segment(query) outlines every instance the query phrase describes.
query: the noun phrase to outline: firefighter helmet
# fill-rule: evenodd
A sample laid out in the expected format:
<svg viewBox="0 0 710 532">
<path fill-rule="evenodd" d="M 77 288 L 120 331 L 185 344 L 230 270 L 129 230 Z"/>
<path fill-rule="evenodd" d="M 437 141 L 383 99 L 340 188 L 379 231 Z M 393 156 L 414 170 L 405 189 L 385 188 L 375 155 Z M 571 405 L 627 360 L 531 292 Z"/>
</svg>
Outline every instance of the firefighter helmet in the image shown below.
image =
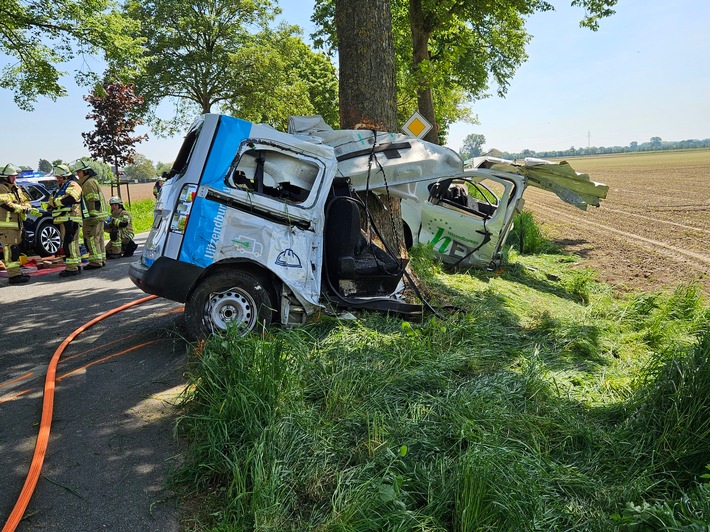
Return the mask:
<svg viewBox="0 0 710 532">
<path fill-rule="evenodd" d="M 14 165 L 10 164 L 5 164 L 4 166 L 0 167 L 0 177 L 5 177 L 16 176 L 20 173 L 19 172 Z"/>
<path fill-rule="evenodd" d="M 73 162 L 70 166 L 73 172 L 92 170 L 88 160 L 89 159 L 81 158 Z"/>
<path fill-rule="evenodd" d="M 117 204 L 122 205 L 123 203 L 122 199 L 121 198 L 116 196 L 112 196 L 111 198 L 110 196 L 109 203 L 110 205 Z"/>
<path fill-rule="evenodd" d="M 67 164 L 60 164 L 53 167 L 53 175 L 61 177 L 70 177 L 74 174 Z"/>
</svg>

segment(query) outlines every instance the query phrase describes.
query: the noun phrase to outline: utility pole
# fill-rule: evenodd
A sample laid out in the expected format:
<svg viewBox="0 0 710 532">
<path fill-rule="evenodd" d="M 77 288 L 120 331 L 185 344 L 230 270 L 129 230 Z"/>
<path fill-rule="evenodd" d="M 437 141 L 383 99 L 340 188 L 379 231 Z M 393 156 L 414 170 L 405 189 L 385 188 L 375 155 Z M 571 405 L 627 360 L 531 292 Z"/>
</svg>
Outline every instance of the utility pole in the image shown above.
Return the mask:
<svg viewBox="0 0 710 532">
<path fill-rule="evenodd" d="M 590 149 L 591 145 L 591 133 L 589 129 L 588 131 L 588 150 Z"/>
</svg>

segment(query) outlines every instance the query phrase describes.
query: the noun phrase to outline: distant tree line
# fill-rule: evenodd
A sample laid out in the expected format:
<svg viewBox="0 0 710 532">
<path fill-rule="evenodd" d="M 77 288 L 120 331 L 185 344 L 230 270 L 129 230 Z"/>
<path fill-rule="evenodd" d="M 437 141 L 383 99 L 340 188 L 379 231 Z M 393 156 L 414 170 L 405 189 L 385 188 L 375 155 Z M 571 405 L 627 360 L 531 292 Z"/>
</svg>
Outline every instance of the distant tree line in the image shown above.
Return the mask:
<svg viewBox="0 0 710 532">
<path fill-rule="evenodd" d="M 140 182 L 145 182 L 154 181 L 164 173 L 169 172 L 172 166 L 172 162 L 166 163 L 160 161 L 155 163 L 143 155 L 138 153 L 134 157 L 134 162 L 121 168 L 126 179 L 134 180 Z M 97 160 L 91 159 L 91 166 L 97 173 L 97 177 L 99 181 L 105 184 L 110 183 L 114 175 L 113 168 L 109 165 L 103 162 Z M 70 162 L 59 159 L 52 161 L 42 158 L 40 158 L 37 165 L 36 170 L 45 174 L 51 174 L 55 165 L 62 164 L 67 164 Z M 20 169 L 25 170 L 33 170 L 33 168 L 24 165 L 20 165 Z"/>
<path fill-rule="evenodd" d="M 635 141 L 631 142 L 626 146 L 598 147 L 594 146 L 585 148 L 572 146 L 565 150 L 555 150 L 537 151 L 526 149 L 518 153 L 502 151 L 497 149 L 483 150 L 480 143 L 481 137 L 485 143 L 485 137 L 479 134 L 470 134 L 465 140 L 459 152 L 464 160 L 481 154 L 510 159 L 518 159 L 527 157 L 548 158 L 572 157 L 609 154 L 691 149 L 710 148 L 710 137 L 702 140 L 694 139 L 675 141 L 664 141 L 659 137 L 653 137 L 647 142 L 640 143 Z M 471 149 L 473 145 L 477 149 Z"/>
</svg>

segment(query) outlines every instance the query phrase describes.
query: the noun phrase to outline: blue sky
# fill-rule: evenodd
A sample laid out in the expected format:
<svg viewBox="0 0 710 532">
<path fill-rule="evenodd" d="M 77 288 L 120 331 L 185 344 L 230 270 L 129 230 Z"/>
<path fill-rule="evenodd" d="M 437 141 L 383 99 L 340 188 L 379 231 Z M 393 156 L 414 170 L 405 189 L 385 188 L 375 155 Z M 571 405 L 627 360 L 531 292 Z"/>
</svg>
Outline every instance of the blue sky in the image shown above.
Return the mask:
<svg viewBox="0 0 710 532">
<path fill-rule="evenodd" d="M 602 21 L 600 30 L 594 33 L 577 25 L 583 13 L 566 1 L 553 1 L 557 11 L 532 16 L 527 27 L 533 38 L 528 48 L 529 59 L 512 79 L 506 98 L 492 96 L 471 106 L 481 124 L 453 124 L 447 145 L 458 150 L 467 134 L 480 133 L 486 137 L 485 150 L 496 148 L 507 151 L 565 149 L 571 147 L 627 145 L 631 141 L 645 142 L 655 135 L 669 141 L 710 137 L 710 2 L 704 0 L 620 0 L 616 15 Z M 87 154 L 80 132 L 93 129 L 93 123 L 85 119 L 88 108 L 82 97 L 86 89 L 76 87 L 68 76 L 64 81 L 70 95 L 57 101 L 40 100 L 31 113 L 17 109 L 9 91 L 0 90 L 0 107 L 4 126 L 0 132 L 0 161 L 35 167 L 39 158 L 72 160 Z M 138 151 L 154 161 L 173 161 L 182 138 L 159 139 L 150 134 L 150 139 L 138 146 Z M 284 19 L 304 27 L 306 36 L 311 32 L 312 0 L 280 0 Z M 0 65 L 7 59 L 0 56 Z"/>
</svg>

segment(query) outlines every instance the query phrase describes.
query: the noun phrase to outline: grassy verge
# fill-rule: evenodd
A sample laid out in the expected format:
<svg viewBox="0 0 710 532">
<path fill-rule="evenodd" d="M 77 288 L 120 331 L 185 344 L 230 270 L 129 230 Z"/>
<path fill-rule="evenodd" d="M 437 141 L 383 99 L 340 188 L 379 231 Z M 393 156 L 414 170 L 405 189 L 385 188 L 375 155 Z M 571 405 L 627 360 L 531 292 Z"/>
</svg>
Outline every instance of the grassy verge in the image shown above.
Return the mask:
<svg viewBox="0 0 710 532">
<path fill-rule="evenodd" d="M 143 200 L 133 201 L 131 204 L 130 211 L 133 218 L 133 224 L 135 233 L 141 233 L 149 230 L 152 225 L 154 212 L 155 200 L 153 199 L 145 199 Z"/>
<path fill-rule="evenodd" d="M 186 529 L 237 530 L 549 530 L 670 529 L 705 530 L 710 522 L 710 485 L 703 476 L 710 461 L 710 312 L 696 286 L 681 286 L 672 294 L 638 294 L 619 299 L 595 280 L 593 272 L 578 267 L 574 258 L 558 254 L 522 255 L 511 249 L 502 272 L 443 273 L 422 248 L 411 259 L 432 304 L 456 306 L 466 311 L 414 324 L 378 314 L 365 314 L 347 323 L 322 315 L 303 328 L 286 331 L 275 329 L 243 339 L 234 334 L 216 337 L 196 349 L 178 428 L 189 449 L 174 482 L 200 503 L 200 512 L 185 524 Z"/>
</svg>

